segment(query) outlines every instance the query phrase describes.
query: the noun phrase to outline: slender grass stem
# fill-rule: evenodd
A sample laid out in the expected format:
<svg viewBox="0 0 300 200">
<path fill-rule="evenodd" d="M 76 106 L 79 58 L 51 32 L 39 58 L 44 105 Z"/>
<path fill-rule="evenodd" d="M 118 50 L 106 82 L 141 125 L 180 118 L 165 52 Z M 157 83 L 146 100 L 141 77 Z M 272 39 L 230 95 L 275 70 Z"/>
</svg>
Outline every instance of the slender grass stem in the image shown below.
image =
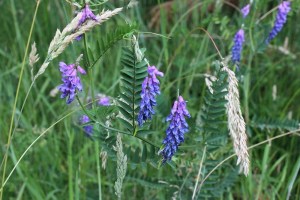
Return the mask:
<svg viewBox="0 0 300 200">
<path fill-rule="evenodd" d="M 251 146 L 247 148 L 249 150 L 274 140 L 277 139 L 293 134 L 297 135 L 294 133 L 300 132 L 300 129 L 298 129 L 296 130 L 287 132 L 274 137 L 270 138 L 258 143 Z M 204 177 L 199 186 L 198 192 L 200 192 L 201 188 L 206 180 L 207 180 L 210 175 L 215 171 L 223 164 L 227 161 L 236 156 L 236 154 L 234 153 L 223 160 L 217 165 Z"/>
<path fill-rule="evenodd" d="M 214 40 L 211 35 L 208 31 L 201 27 L 197 27 L 189 32 L 187 36 L 182 40 L 176 49 L 174 54 L 170 60 L 170 61 L 167 67 L 165 75 L 166 76 L 168 75 L 171 67 L 177 55 L 179 55 L 181 48 L 183 48 L 186 41 L 193 33 L 199 30 L 203 31 L 209 37 L 215 48 L 221 60 L 225 60 L 224 59 L 217 46 Z M 162 86 L 160 87 L 164 87 L 163 86 L 167 80 L 168 79 L 163 79 L 161 84 Z"/>
<path fill-rule="evenodd" d="M 4 182 L 6 173 L 7 161 L 9 148 L 11 143 L 11 138 L 13 127 L 17 104 L 20 88 L 23 76 L 24 69 L 29 47 L 34 26 L 37 13 L 40 3 L 40 1 L 38 0 L 36 2 L 36 7 L 31 25 L 26 47 L 25 52 L 22 63 L 21 70 L 19 75 L 19 79 L 17 87 L 17 89 L 14 102 L 12 114 L 10 122 L 10 126 L 8 136 L 8 138 L 6 150 L 4 156 L 4 163 L 2 176 L 1 187 L 3 187 Z M 0 199 L 2 200 L 3 190 L 1 190 L 0 193 Z"/>
<path fill-rule="evenodd" d="M 101 170 L 99 158 L 100 158 L 99 143 L 97 140 L 94 144 L 95 148 L 95 155 L 97 168 L 97 172 L 98 186 L 98 195 L 99 200 L 102 200 L 102 196 L 101 183 Z"/>
<path fill-rule="evenodd" d="M 74 113 L 77 111 L 81 110 L 80 109 L 76 109 L 76 110 L 70 112 L 64 116 L 62 117 L 50 126 L 37 137 L 26 149 L 20 157 L 11 171 L 7 177 L 2 185 L 1 184 L 0 192 L 4 190 L 3 189 L 9 179 L 19 164 L 20 162 L 27 153 L 36 142 L 41 138 L 52 128 L 57 124 Z"/>
<path fill-rule="evenodd" d="M 74 199 L 73 188 L 73 154 L 72 149 L 74 138 L 74 134 L 70 134 L 69 131 L 67 131 L 69 136 L 68 145 L 68 173 L 69 177 L 68 184 L 69 195 L 69 199 L 72 200 Z"/>
<path fill-rule="evenodd" d="M 196 193 L 198 184 L 200 179 L 202 168 L 204 160 L 206 153 L 206 146 L 204 146 L 204 151 L 203 149 L 202 157 L 200 163 L 197 177 L 196 182 L 193 193 L 192 198 L 192 200 L 196 199 L 195 198 Z"/>
<path fill-rule="evenodd" d="M 90 67 L 88 67 L 88 75 L 90 83 L 91 90 L 91 94 L 92 102 L 94 102 L 95 98 L 94 93 L 94 89 L 93 74 L 93 69 Z M 87 65 L 90 66 L 90 61 L 88 53 L 87 44 L 87 38 L 85 33 L 84 38 L 84 45 L 86 57 Z M 94 103 L 92 103 L 92 108 L 94 108 Z"/>
</svg>

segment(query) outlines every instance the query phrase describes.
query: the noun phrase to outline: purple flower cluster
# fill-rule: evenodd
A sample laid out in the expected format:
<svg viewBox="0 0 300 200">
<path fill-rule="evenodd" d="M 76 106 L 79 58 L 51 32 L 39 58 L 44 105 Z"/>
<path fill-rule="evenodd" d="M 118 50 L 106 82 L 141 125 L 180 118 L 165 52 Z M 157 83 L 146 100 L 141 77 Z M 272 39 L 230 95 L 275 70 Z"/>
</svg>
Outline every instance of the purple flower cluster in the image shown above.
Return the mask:
<svg viewBox="0 0 300 200">
<path fill-rule="evenodd" d="M 84 8 L 81 11 L 81 17 L 78 23 L 77 28 L 87 21 L 89 19 L 91 19 L 97 21 L 96 17 L 90 9 L 88 4 L 86 4 Z M 75 38 L 77 41 L 81 40 L 82 36 L 81 34 L 80 36 L 79 36 Z"/>
<path fill-rule="evenodd" d="M 245 18 L 246 18 L 250 11 L 250 4 L 247 4 L 246 6 L 241 9 L 241 11 L 244 19 Z"/>
<path fill-rule="evenodd" d="M 87 125 L 83 126 L 83 128 L 85 132 L 88 137 L 91 137 L 93 133 L 93 125 Z M 90 122 L 90 120 L 88 116 L 87 115 L 83 115 L 80 119 L 80 123 L 82 124 L 86 124 L 86 123 Z"/>
<path fill-rule="evenodd" d="M 273 28 L 269 34 L 269 35 L 266 41 L 268 43 L 280 32 L 287 20 L 287 14 L 291 9 L 290 4 L 292 3 L 288 1 L 284 1 L 279 5 L 277 14 L 275 22 Z"/>
<path fill-rule="evenodd" d="M 185 117 L 191 117 L 186 107 L 186 103 L 182 96 L 179 96 L 177 100 L 174 103 L 171 113 L 167 118 L 166 121 L 170 121 L 170 124 L 166 131 L 166 137 L 163 141 L 164 147 L 160 153 L 163 157 L 163 162 L 169 161 L 175 153 L 177 151 L 178 147 L 184 140 L 184 134 L 188 132 L 188 125 L 185 119 Z"/>
<path fill-rule="evenodd" d="M 79 91 L 82 91 L 82 86 L 79 75 L 78 77 L 77 75 L 77 71 L 82 74 L 86 74 L 85 70 L 79 66 L 77 66 L 74 64 L 72 64 L 68 65 L 63 62 L 61 62 L 59 63 L 61 74 L 62 72 L 62 78 L 63 84 L 61 84 L 58 88 L 61 93 L 61 98 L 66 98 L 67 96 L 67 104 L 69 104 L 74 100 L 76 93 L 77 89 Z"/>
<path fill-rule="evenodd" d="M 155 114 L 154 107 L 155 105 L 156 107 L 156 95 L 160 94 L 160 83 L 156 76 L 157 76 L 163 77 L 164 74 L 162 72 L 158 71 L 156 67 L 154 66 L 149 66 L 148 69 L 148 77 L 146 77 L 142 84 L 141 98 L 139 115 L 138 116 L 138 122 L 139 126 L 142 126 L 145 121 L 151 119 L 153 114 Z"/>
<path fill-rule="evenodd" d="M 245 40 L 244 31 L 243 29 L 240 29 L 236 34 L 234 38 L 234 44 L 232 48 L 232 59 L 233 63 L 238 64 L 240 62 L 242 47 L 243 49 L 243 44 Z"/>
</svg>

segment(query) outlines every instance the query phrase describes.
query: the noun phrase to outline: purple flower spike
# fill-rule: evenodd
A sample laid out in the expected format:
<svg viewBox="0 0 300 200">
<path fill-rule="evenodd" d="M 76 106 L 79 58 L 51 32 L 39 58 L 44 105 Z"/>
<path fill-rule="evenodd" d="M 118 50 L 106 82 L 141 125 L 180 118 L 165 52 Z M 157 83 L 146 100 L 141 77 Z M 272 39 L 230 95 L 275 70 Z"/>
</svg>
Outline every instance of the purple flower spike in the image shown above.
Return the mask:
<svg viewBox="0 0 300 200">
<path fill-rule="evenodd" d="M 241 11 L 244 19 L 249 13 L 250 11 L 250 4 L 247 4 L 246 6 L 241 9 Z"/>
<path fill-rule="evenodd" d="M 243 48 L 243 44 L 245 40 L 244 35 L 244 30 L 242 29 L 240 29 L 236 34 L 234 38 L 234 44 L 232 48 L 232 59 L 233 63 L 237 63 L 237 65 L 240 61 L 242 48 Z"/>
<path fill-rule="evenodd" d="M 145 121 L 152 119 L 152 115 L 155 115 L 154 106 L 156 106 L 156 96 L 161 93 L 160 92 L 160 83 L 156 76 L 164 77 L 162 76 L 164 75 L 162 72 L 158 71 L 156 67 L 154 66 L 149 66 L 148 69 L 148 77 L 146 77 L 142 84 L 141 101 L 140 105 L 140 109 L 138 117 L 138 122 L 139 126 L 142 126 Z"/>
<path fill-rule="evenodd" d="M 175 153 L 177 151 L 178 147 L 184 140 L 184 134 L 188 132 L 188 125 L 185 119 L 185 117 L 191 118 L 189 117 L 191 117 L 186 107 L 186 103 L 182 96 L 178 96 L 178 100 L 175 101 L 172 109 L 170 114 L 166 119 L 166 121 L 170 121 L 169 127 L 167 128 L 166 132 L 166 136 L 164 140 L 163 141 L 164 148 L 162 149 L 160 153 L 163 157 L 163 163 L 172 159 L 172 157 Z"/>
<path fill-rule="evenodd" d="M 93 19 L 93 20 L 97 21 L 96 17 L 90 9 L 88 4 L 87 3 L 83 9 L 82 9 L 81 13 L 82 15 L 79 21 L 78 26 L 82 25 L 84 23 L 89 19 Z"/>
<path fill-rule="evenodd" d="M 268 39 L 267 37 L 266 43 L 268 43 L 280 32 L 287 20 L 287 15 L 290 10 L 291 10 L 290 3 L 292 3 L 288 1 L 284 1 L 279 5 L 275 22 L 273 28 L 269 34 Z"/>
<path fill-rule="evenodd" d="M 76 93 L 77 89 L 79 91 L 82 91 L 82 86 L 81 81 L 79 76 L 77 76 L 77 71 L 82 74 L 86 74 L 85 70 L 79 66 L 75 66 L 75 64 L 72 64 L 68 65 L 63 62 L 60 62 L 59 64 L 61 73 L 63 78 L 62 77 L 63 84 L 61 84 L 58 88 L 61 93 L 61 98 L 66 98 L 67 96 L 67 100 L 66 103 L 69 104 L 74 100 Z"/>
<path fill-rule="evenodd" d="M 85 125 L 87 126 L 83 126 L 83 128 L 85 132 L 88 137 L 91 137 L 93 133 L 93 125 Z M 83 115 L 80 119 L 80 123 L 82 124 L 86 124 L 86 123 L 90 122 L 90 120 L 88 116 L 87 115 Z"/>
<path fill-rule="evenodd" d="M 110 104 L 110 98 L 108 97 L 101 97 L 98 102 L 99 105 L 105 106 L 109 106 Z"/>
</svg>

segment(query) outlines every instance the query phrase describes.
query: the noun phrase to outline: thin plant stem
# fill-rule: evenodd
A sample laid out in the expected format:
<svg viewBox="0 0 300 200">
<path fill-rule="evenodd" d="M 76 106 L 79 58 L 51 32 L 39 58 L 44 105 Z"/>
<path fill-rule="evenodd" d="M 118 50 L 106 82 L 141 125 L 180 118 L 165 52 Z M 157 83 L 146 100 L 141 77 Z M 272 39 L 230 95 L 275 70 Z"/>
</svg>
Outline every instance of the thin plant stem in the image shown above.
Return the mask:
<svg viewBox="0 0 300 200">
<path fill-rule="evenodd" d="M 93 71 L 91 67 L 88 67 L 88 75 L 90 82 L 91 90 L 92 102 L 95 102 L 94 101 L 95 98 L 94 93 L 94 88 L 93 75 Z M 87 65 L 90 66 L 90 62 L 88 54 L 87 45 L 87 41 L 86 34 L 84 34 L 84 45 L 86 57 Z M 92 104 L 92 108 L 94 108 L 94 103 L 93 103 Z"/>
<path fill-rule="evenodd" d="M 101 183 L 101 170 L 99 158 L 100 158 L 99 143 L 97 140 L 95 143 L 95 153 L 96 157 L 95 155 L 96 160 L 97 170 L 98 186 L 98 192 L 99 200 L 102 200 L 102 196 Z"/>
<path fill-rule="evenodd" d="M 277 139 L 299 132 L 300 132 L 300 129 L 298 129 L 296 130 L 284 133 L 274 137 L 270 138 L 258 143 L 251 146 L 247 148 L 249 150 L 274 140 Z M 234 153 L 223 160 L 217 165 L 204 177 L 199 186 L 198 192 L 199 191 L 200 193 L 201 188 L 206 180 L 207 180 L 209 176 L 223 164 L 227 161 L 236 156 L 236 154 Z"/>
<path fill-rule="evenodd" d="M 258 24 L 269 15 L 273 12 L 277 10 L 279 6 L 279 5 L 275 7 L 267 12 L 261 17 L 257 20 L 255 24 Z"/>
<path fill-rule="evenodd" d="M 68 182 L 69 190 L 69 199 L 72 200 L 74 199 L 73 190 L 73 160 L 72 147 L 74 139 L 74 134 L 69 134 L 69 130 L 68 132 L 67 130 L 69 137 L 68 143 L 69 141 L 68 148 L 68 172 L 69 178 Z"/>
<path fill-rule="evenodd" d="M 80 100 L 78 96 L 76 94 L 76 98 L 79 103 L 79 104 L 83 111 L 93 122 L 98 124 L 102 127 L 104 128 L 112 131 L 118 133 L 118 132 L 123 134 L 138 138 L 139 139 L 157 148 L 161 148 L 159 146 L 153 143 L 148 140 L 137 135 L 135 136 L 128 132 L 113 128 L 107 126 L 98 121 L 93 117 L 95 116 L 91 116 L 87 111 Z"/>
<path fill-rule="evenodd" d="M 202 157 L 200 163 L 197 177 L 196 182 L 193 193 L 192 198 L 192 200 L 196 199 L 195 198 L 196 193 L 197 189 L 201 174 L 203 164 L 206 153 L 206 146 L 205 144 L 204 149 L 202 155 Z"/>
<path fill-rule="evenodd" d="M 19 80 L 18 82 L 17 89 L 14 102 L 12 114 L 10 122 L 10 126 L 8 136 L 7 147 L 4 156 L 4 163 L 2 176 L 1 187 L 3 186 L 5 178 L 6 172 L 7 161 L 9 148 L 11 143 L 11 138 L 13 127 L 15 114 L 16 112 L 17 103 L 19 95 L 20 88 L 23 76 L 24 69 L 29 47 L 34 26 L 37 13 L 40 4 L 40 0 L 37 0 L 36 2 L 36 6 L 29 34 L 26 47 L 25 52 L 22 63 L 21 70 L 19 76 Z M 0 194 L 0 199 L 2 200 L 3 191 L 1 189 Z"/>
<path fill-rule="evenodd" d="M 76 109 L 76 110 L 70 112 L 64 116 L 62 117 L 57 121 L 50 126 L 35 139 L 26 149 L 20 157 L 11 171 L 5 180 L 0 189 L 0 192 L 4 190 L 3 189 L 9 179 L 19 164 L 20 162 L 27 153 L 36 142 L 41 138 L 52 128 L 57 124 L 63 120 L 77 111 L 81 110 L 80 109 Z"/>
<path fill-rule="evenodd" d="M 166 77 L 168 73 L 169 74 L 170 69 L 177 55 L 179 55 L 181 48 L 183 48 L 186 41 L 193 33 L 199 30 L 201 30 L 206 33 L 208 37 L 209 37 L 215 48 L 221 60 L 223 61 L 224 59 L 218 48 L 211 35 L 208 31 L 201 27 L 197 27 L 190 31 L 186 37 L 182 40 L 176 49 L 174 54 L 170 60 L 170 61 L 167 67 L 165 75 Z M 161 84 L 162 86 L 160 87 L 164 87 L 163 86 L 167 80 L 168 79 L 163 79 Z"/>
</svg>

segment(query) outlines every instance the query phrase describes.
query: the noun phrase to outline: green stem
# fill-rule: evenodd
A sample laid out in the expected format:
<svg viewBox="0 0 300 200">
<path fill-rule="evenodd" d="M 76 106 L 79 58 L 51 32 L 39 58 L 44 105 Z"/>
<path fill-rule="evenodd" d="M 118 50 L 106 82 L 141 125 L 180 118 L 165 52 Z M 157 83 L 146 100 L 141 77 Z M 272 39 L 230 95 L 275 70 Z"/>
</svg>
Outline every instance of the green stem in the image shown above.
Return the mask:
<svg viewBox="0 0 300 200">
<path fill-rule="evenodd" d="M 101 187 L 101 170 L 99 158 L 100 153 L 99 148 L 99 143 L 97 140 L 95 143 L 95 149 L 96 155 L 95 153 L 96 157 L 95 155 L 96 160 L 97 168 L 98 186 L 98 190 L 99 200 L 102 200 Z"/>
<path fill-rule="evenodd" d="M 80 100 L 78 96 L 76 94 L 76 98 L 79 104 L 83 111 L 93 122 L 98 124 L 102 127 L 109 130 L 119 133 L 125 134 L 139 139 L 157 148 L 161 148 L 159 146 L 153 143 L 148 140 L 137 135 L 135 136 L 130 133 L 128 133 L 128 132 L 113 128 L 106 126 L 100 122 L 95 119 L 94 116 L 91 116 L 84 107 Z"/>
<path fill-rule="evenodd" d="M 6 151 L 4 155 L 4 164 L 2 176 L 1 186 L 3 187 L 3 184 L 5 179 L 7 162 L 8 152 L 10 146 L 11 140 L 12 131 L 14 122 L 14 120 L 16 109 L 19 93 L 24 71 L 25 63 L 27 56 L 30 42 L 33 30 L 37 12 L 39 7 L 40 2 L 41 1 L 37 0 L 36 4 L 36 8 L 34 14 L 30 30 L 28 38 L 25 52 L 22 63 L 21 71 L 20 71 L 18 84 L 15 98 L 14 103 L 13 110 L 11 118 L 10 126 L 8 135 L 8 139 Z M 0 200 L 2 200 L 3 191 L 1 189 L 0 194 Z"/>
<path fill-rule="evenodd" d="M 69 138 L 68 153 L 68 172 L 69 178 L 68 182 L 69 190 L 69 199 L 72 200 L 74 199 L 73 190 L 73 161 L 72 150 L 72 146 L 74 138 L 74 135 L 73 134 L 69 134 Z"/>
<path fill-rule="evenodd" d="M 88 75 L 90 82 L 91 90 L 92 102 L 93 102 L 94 102 L 95 97 L 94 94 L 94 87 L 93 76 L 93 72 L 92 68 L 88 67 Z M 84 43 L 86 58 L 88 66 L 90 66 L 90 60 L 88 54 L 87 46 L 87 42 L 86 35 L 84 35 Z M 94 103 L 93 103 L 92 103 L 92 107 L 94 110 Z"/>
</svg>

